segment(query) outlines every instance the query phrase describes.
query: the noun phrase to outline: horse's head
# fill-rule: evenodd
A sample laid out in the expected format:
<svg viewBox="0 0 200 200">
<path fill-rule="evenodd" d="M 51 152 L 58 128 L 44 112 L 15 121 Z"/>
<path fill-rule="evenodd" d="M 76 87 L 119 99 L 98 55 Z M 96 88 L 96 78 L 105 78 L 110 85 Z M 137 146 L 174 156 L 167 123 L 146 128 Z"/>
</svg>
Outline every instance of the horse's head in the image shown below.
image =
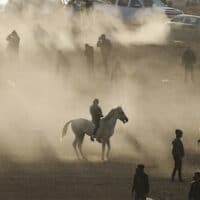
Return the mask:
<svg viewBox="0 0 200 200">
<path fill-rule="evenodd" d="M 117 118 L 124 123 L 127 123 L 128 122 L 128 118 L 121 107 L 117 107 L 116 110 Z"/>
</svg>

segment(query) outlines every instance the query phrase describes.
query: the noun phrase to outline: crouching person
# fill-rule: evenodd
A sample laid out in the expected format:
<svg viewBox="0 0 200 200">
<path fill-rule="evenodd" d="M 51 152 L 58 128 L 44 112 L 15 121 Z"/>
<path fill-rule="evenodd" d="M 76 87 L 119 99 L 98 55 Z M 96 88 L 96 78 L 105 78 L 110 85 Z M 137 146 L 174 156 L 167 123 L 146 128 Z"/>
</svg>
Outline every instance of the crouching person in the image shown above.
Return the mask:
<svg viewBox="0 0 200 200">
<path fill-rule="evenodd" d="M 149 192 L 149 183 L 148 176 L 144 171 L 144 165 L 138 165 L 136 169 L 136 173 L 135 173 L 133 182 L 132 191 L 132 195 L 134 200 L 146 200 L 147 198 L 147 196 Z"/>
</svg>

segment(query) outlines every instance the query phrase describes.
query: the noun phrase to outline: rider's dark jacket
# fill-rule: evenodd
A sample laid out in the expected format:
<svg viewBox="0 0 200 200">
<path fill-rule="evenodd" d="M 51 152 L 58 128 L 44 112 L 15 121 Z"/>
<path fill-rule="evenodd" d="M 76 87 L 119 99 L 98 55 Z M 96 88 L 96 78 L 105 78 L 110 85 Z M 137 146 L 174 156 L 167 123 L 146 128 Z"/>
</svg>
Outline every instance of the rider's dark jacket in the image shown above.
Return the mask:
<svg viewBox="0 0 200 200">
<path fill-rule="evenodd" d="M 102 111 L 100 107 L 98 105 L 92 104 L 94 105 L 90 106 L 90 113 L 92 117 L 92 121 L 95 125 L 98 124 L 101 118 L 102 117 L 103 117 Z"/>
</svg>

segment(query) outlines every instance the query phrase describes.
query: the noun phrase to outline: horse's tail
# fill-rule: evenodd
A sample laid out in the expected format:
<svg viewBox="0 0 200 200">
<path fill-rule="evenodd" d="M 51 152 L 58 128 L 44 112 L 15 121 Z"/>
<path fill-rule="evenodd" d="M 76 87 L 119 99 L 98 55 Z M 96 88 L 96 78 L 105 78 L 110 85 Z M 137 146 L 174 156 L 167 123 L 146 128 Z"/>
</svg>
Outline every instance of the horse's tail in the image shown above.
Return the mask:
<svg viewBox="0 0 200 200">
<path fill-rule="evenodd" d="M 67 122 L 63 128 L 61 139 L 61 141 L 66 134 L 67 134 L 68 126 L 71 122 L 72 123 L 73 120 L 69 120 L 71 121 Z"/>
</svg>

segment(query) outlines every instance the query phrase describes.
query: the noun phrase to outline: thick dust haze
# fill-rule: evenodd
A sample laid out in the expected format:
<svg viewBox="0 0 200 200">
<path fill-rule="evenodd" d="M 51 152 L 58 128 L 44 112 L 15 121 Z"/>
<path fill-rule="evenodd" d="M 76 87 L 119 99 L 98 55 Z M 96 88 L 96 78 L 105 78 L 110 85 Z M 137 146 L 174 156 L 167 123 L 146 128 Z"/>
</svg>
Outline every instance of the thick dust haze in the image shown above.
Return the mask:
<svg viewBox="0 0 200 200">
<path fill-rule="evenodd" d="M 174 137 L 174 129 L 181 128 L 185 131 L 184 139 L 185 147 L 193 152 L 197 151 L 196 140 L 198 136 L 198 121 L 199 117 L 198 108 L 199 96 L 197 92 L 198 87 L 191 84 L 185 85 L 182 79 L 182 70 L 178 59 L 183 49 L 173 50 L 171 54 L 166 43 L 168 35 L 167 19 L 163 16 L 153 16 L 146 21 L 144 25 L 133 30 L 121 21 L 108 15 L 102 16 L 98 13 L 87 14 L 83 13 L 77 17 L 72 16 L 72 13 L 61 7 L 40 9 L 36 6 L 31 6 L 19 12 L 11 10 L 1 13 L 0 22 L 0 54 L 1 58 L 0 81 L 0 105 L 1 115 L 0 140 L 2 157 L 14 161 L 33 161 L 53 159 L 76 160 L 75 154 L 72 147 L 73 133 L 69 130 L 65 139 L 60 143 L 61 131 L 66 121 L 82 117 L 90 120 L 89 108 L 94 98 L 99 97 L 104 114 L 108 113 L 113 107 L 122 106 L 130 120 L 128 124 L 124 125 L 118 122 L 115 134 L 111 140 L 112 146 L 112 157 L 118 159 L 136 160 L 154 166 L 170 165 L 171 141 Z M 104 32 L 113 42 L 113 51 L 110 66 L 110 75 L 105 75 L 100 53 L 96 46 L 97 39 Z M 19 59 L 12 60 L 6 50 L 6 37 L 13 29 L 17 31 L 21 39 L 20 44 Z M 87 67 L 83 51 L 85 42 L 95 46 L 95 75 L 91 76 Z M 89 142 L 89 137 L 85 137 L 84 150 L 89 160 L 100 160 L 101 145 Z M 118 80 L 110 81 L 116 60 L 120 60 L 123 69 Z M 57 54 L 59 49 L 65 52 L 67 65 L 58 71 L 57 67 L 58 59 Z"/>
</svg>

